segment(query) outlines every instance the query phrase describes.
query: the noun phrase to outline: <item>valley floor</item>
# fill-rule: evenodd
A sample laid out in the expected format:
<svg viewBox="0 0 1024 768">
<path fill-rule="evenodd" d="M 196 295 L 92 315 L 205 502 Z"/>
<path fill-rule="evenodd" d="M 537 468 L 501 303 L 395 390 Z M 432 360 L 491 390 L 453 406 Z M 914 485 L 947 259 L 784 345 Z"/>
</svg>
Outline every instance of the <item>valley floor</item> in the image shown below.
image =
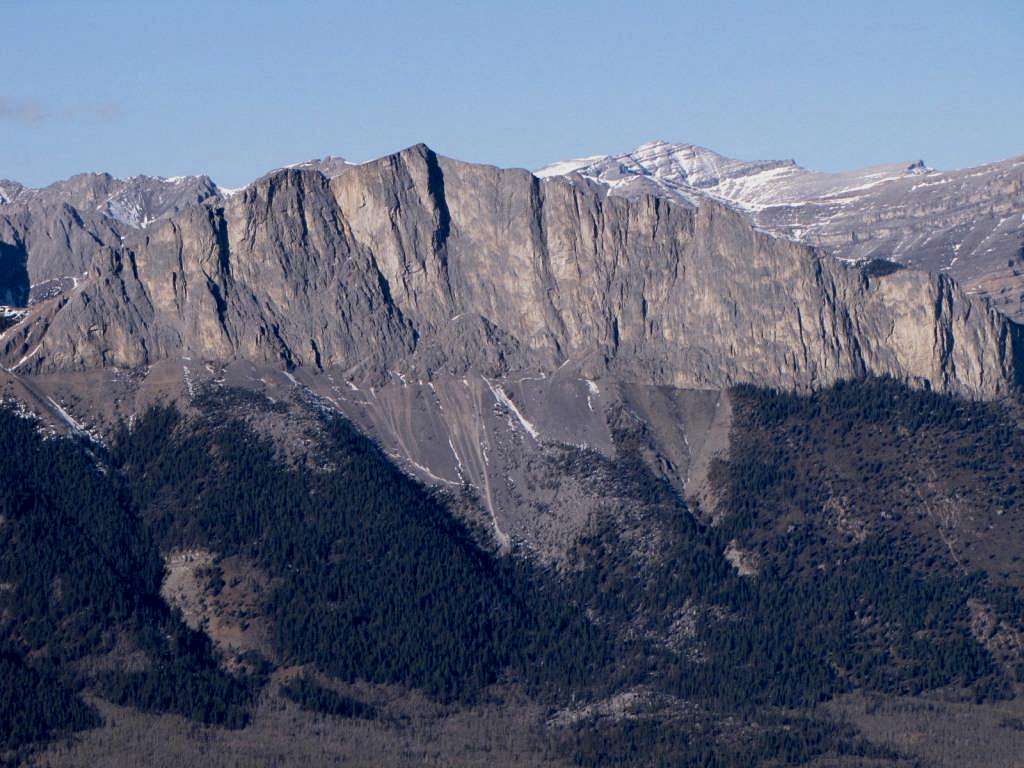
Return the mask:
<svg viewBox="0 0 1024 768">
<path fill-rule="evenodd" d="M 264 695 L 245 729 L 233 730 L 200 725 L 175 715 L 156 715 L 116 706 L 95 697 L 88 699 L 103 717 L 104 726 L 62 740 L 34 756 L 28 764 L 40 768 L 101 768 L 143 764 L 155 768 L 201 765 L 216 768 L 232 766 L 424 766 L 479 768 L 503 768 L 517 766 L 572 766 L 572 760 L 556 744 L 557 734 L 541 707 L 510 690 L 495 690 L 485 703 L 469 707 L 444 707 L 417 695 L 381 686 L 360 686 L 360 696 L 382 703 L 383 717 L 377 720 L 339 718 L 306 711 L 272 692 Z M 1024 700 L 978 704 L 946 692 L 942 695 L 893 697 L 853 694 L 840 697 L 821 708 L 821 715 L 853 723 L 871 743 L 902 753 L 904 759 L 823 756 L 807 764 L 816 768 L 916 766 L 935 768 L 1019 768 L 1024 750 Z"/>
<path fill-rule="evenodd" d="M 195 765 L 217 768 L 232 766 L 382 766 L 462 766 L 466 768 L 492 768 L 572 765 L 554 754 L 542 724 L 544 716 L 537 706 L 513 694 L 503 705 L 497 698 L 470 708 L 444 708 L 414 694 L 401 695 L 376 686 L 375 695 L 384 701 L 385 718 L 374 720 L 339 718 L 309 712 L 275 694 L 266 694 L 254 710 L 251 723 L 243 729 L 233 730 L 200 725 L 178 716 L 145 714 L 130 708 L 116 706 L 95 698 L 90 701 L 101 713 L 105 725 L 54 745 L 34 757 L 30 765 L 58 768 L 109 768 L 132 765 L 166 768 Z"/>
</svg>

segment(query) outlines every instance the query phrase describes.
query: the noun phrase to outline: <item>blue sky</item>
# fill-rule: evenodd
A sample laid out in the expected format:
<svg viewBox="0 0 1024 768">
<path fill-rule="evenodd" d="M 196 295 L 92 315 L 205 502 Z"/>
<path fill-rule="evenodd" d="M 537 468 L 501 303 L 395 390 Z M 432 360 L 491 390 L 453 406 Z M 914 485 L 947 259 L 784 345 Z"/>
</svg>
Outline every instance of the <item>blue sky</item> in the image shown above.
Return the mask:
<svg viewBox="0 0 1024 768">
<path fill-rule="evenodd" d="M 0 50 L 0 175 L 37 186 L 85 170 L 168 175 L 206 172 L 224 186 L 241 185 L 270 168 L 330 153 L 362 161 L 423 140 L 441 153 L 468 160 L 531 168 L 568 157 L 625 151 L 651 138 L 698 143 L 743 159 L 795 159 L 806 167 L 831 170 L 922 158 L 935 168 L 961 167 L 1024 153 L 1024 2 L 999 0 L 972 2 L 675 2 L 357 3 L 29 2 L 0 0 L 5 39 Z"/>
</svg>

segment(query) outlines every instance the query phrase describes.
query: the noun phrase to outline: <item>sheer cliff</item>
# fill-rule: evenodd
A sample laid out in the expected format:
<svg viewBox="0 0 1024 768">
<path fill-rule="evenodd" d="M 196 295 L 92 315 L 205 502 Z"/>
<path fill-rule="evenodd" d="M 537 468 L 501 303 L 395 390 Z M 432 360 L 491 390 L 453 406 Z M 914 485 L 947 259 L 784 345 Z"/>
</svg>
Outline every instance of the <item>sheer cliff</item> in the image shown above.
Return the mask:
<svg viewBox="0 0 1024 768">
<path fill-rule="evenodd" d="M 346 166 L 330 179 L 318 170 L 284 169 L 227 198 L 214 196 L 112 243 L 98 244 L 85 277 L 55 299 L 39 303 L 0 339 L 3 364 L 24 373 L 114 366 L 132 368 L 176 356 L 341 370 L 348 378 L 374 380 L 390 370 L 420 378 L 473 372 L 496 377 L 515 370 L 546 372 L 569 366 L 581 376 L 696 388 L 723 388 L 739 382 L 806 390 L 857 376 L 886 375 L 973 397 L 997 397 L 1017 387 L 1021 328 L 946 277 L 903 269 L 848 266 L 809 247 L 758 232 L 741 214 L 710 201 L 694 209 L 655 196 L 609 196 L 601 186 L 581 179 L 540 179 L 526 172 L 447 160 L 421 145 L 370 163 Z"/>
</svg>

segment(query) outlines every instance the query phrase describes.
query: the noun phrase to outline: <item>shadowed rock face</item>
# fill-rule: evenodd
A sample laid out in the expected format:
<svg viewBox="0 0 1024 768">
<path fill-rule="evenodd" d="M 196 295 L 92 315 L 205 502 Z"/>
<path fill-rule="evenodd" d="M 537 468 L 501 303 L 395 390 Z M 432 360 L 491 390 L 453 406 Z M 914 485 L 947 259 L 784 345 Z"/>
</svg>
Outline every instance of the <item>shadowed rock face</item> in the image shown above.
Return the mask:
<svg viewBox="0 0 1024 768">
<path fill-rule="evenodd" d="M 710 201 L 694 209 L 652 196 L 618 197 L 588 182 L 539 179 L 526 172 L 452 161 L 419 146 L 365 165 L 343 167 L 331 180 L 317 170 L 288 169 L 268 176 L 228 199 L 214 198 L 97 251 L 86 279 L 0 336 L 4 364 L 25 372 L 145 365 L 173 355 L 342 370 L 346 376 L 371 381 L 393 370 L 422 379 L 473 372 L 496 377 L 512 371 L 551 371 L 568 366 L 580 376 L 712 390 L 743 382 L 803 390 L 851 377 L 887 374 L 970 396 L 995 397 L 1017 386 L 1020 328 L 945 277 L 904 270 L 862 270 L 821 255 L 808 247 L 756 232 L 741 214 Z"/>
<path fill-rule="evenodd" d="M 65 201 L 0 207 L 0 278 L 0 297 L 7 295 L 9 303 L 24 306 L 33 301 L 44 300 L 72 287 L 77 278 L 82 277 L 95 253 L 104 246 L 116 247 L 121 244 L 115 221 L 96 212 L 82 212 Z"/>
</svg>

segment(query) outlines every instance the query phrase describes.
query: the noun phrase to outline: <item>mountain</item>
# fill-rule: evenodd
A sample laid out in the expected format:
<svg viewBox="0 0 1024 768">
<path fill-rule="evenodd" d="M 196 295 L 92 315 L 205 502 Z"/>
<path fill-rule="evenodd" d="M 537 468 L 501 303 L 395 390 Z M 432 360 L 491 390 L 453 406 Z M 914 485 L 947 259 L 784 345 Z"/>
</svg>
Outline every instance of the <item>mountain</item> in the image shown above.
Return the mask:
<svg viewBox="0 0 1024 768">
<path fill-rule="evenodd" d="M 28 188 L 13 182 L 0 181 L 0 203 L 7 205 L 20 205 L 49 208 L 67 203 L 83 213 L 99 212 L 122 224 L 132 228 L 143 227 L 154 221 L 174 214 L 183 208 L 201 201 L 217 193 L 217 186 L 206 176 L 183 176 L 168 178 L 140 175 L 125 179 L 119 179 L 105 173 L 84 173 L 39 189 Z"/>
<path fill-rule="evenodd" d="M 839 173 L 823 173 L 806 170 L 792 161 L 742 162 L 694 145 L 654 141 L 623 155 L 590 157 L 552 164 L 536 172 L 542 178 L 577 173 L 598 181 L 613 195 L 634 196 L 647 193 L 671 198 L 693 206 L 710 198 L 740 210 L 765 231 L 825 248 L 838 257 L 851 260 L 888 259 L 925 271 L 949 273 L 969 291 L 989 297 L 1000 310 L 1014 318 L 1021 318 L 1021 268 L 1024 159 L 1017 158 L 959 171 L 937 171 L 919 160 Z M 72 205 L 83 219 L 96 214 L 115 230 L 143 228 L 187 206 L 218 194 L 228 198 L 242 189 L 221 189 L 205 176 L 162 178 L 138 176 L 122 181 L 105 174 L 83 174 L 41 189 L 30 189 L 12 181 L 0 181 L 0 215 L 31 202 L 50 209 L 60 204 Z M 51 291 L 72 275 L 45 268 L 47 258 L 36 258 L 31 283 L 41 285 L 40 293 Z M 354 165 L 342 158 L 330 156 L 294 164 L 289 168 L 320 170 L 330 179 Z M 2 237 L 4 242 L 33 241 L 41 248 L 60 247 L 15 229 Z M 63 222 L 36 227 L 77 231 L 78 225 Z M 106 242 L 95 225 L 85 224 L 91 238 Z"/>
<path fill-rule="evenodd" d="M 549 441 L 615 455 L 614 433 L 627 413 L 650 425 L 649 448 L 657 473 L 688 498 L 706 496 L 709 463 L 729 442 L 729 387 L 743 383 L 807 392 L 851 378 L 882 376 L 970 398 L 1003 399 L 1019 389 L 1021 328 L 943 275 L 929 275 L 881 261 L 852 266 L 801 244 L 760 233 L 734 208 L 709 200 L 697 208 L 660 197 L 609 195 L 605 186 L 459 162 L 418 146 L 366 164 L 332 163 L 333 179 L 314 167 L 275 170 L 233 195 L 212 197 L 138 231 L 105 237 L 100 219 L 79 219 L 71 206 L 62 209 L 83 235 L 62 245 L 89 266 L 45 300 L 12 314 L 0 336 L 0 361 L 18 380 L 43 391 L 32 400 L 59 425 L 107 430 L 120 419 L 130 419 L 158 392 L 179 400 L 218 380 L 261 391 L 303 386 L 354 422 L 415 475 L 438 488 L 470 487 L 479 494 L 484 523 L 504 547 L 520 541 L 545 557 L 562 559 L 600 498 L 580 488 L 561 493 L 558 505 L 533 484 L 531 464 Z M 30 271 L 39 250 L 23 249 L 19 269 Z"/>
<path fill-rule="evenodd" d="M 839 173 L 822 173 L 807 170 L 790 161 L 746 162 L 728 158 L 699 146 L 654 141 L 623 155 L 593 157 L 553 164 L 536 172 L 542 178 L 575 173 L 607 186 L 611 195 L 657 194 L 695 205 L 709 199 L 724 202 L 746 214 L 757 226 L 775 234 L 824 247 L 839 258 L 854 260 L 884 258 L 919 269 L 950 274 L 970 292 L 988 296 L 1001 311 L 1019 319 L 1022 315 L 1024 240 L 1024 156 L 955 172 L 930 169 L 920 160 Z"/>
<path fill-rule="evenodd" d="M 316 170 L 289 169 L 272 174 L 227 200 L 214 197 L 108 247 L 98 248 L 82 280 L 55 302 L 40 304 L 2 338 L 5 364 L 23 371 L 81 370 L 101 366 L 136 367 L 179 356 L 343 370 L 346 377 L 379 378 L 396 369 L 417 378 L 473 372 L 496 376 L 515 370 L 552 373 L 566 366 L 589 378 L 612 377 L 654 385 L 719 388 L 742 382 L 804 390 L 854 376 L 885 375 L 928 383 L 936 389 L 980 397 L 998 396 L 1018 386 L 1020 328 L 946 278 L 913 271 L 850 267 L 801 245 L 760 234 L 730 208 L 709 201 L 696 210 L 650 197 L 608 196 L 599 188 L 448 160 L 420 146 L 371 163 L 346 168 L 331 180 Z M 480 339 L 469 350 L 465 338 Z"/>
<path fill-rule="evenodd" d="M 552 176 L 461 162 L 419 145 L 364 164 L 328 158 L 272 171 L 240 190 L 199 192 L 129 227 L 88 192 L 18 200 L 0 206 L 0 291 L 5 294 L 0 344 L 0 761 L 41 765 L 304 763 L 416 765 L 1014 766 L 1024 745 L 1024 624 L 1021 326 L 945 273 L 927 273 L 886 259 L 851 260 L 764 230 L 741 205 L 707 189 L 754 187 L 758 177 L 808 174 L 791 164 L 744 164 L 695 151 L 656 163 L 687 195 L 637 171 L 618 183 L 561 169 Z M 847 190 L 860 182 L 806 178 L 790 188 Z M 927 169 L 876 169 L 880 187 Z"/>
</svg>

